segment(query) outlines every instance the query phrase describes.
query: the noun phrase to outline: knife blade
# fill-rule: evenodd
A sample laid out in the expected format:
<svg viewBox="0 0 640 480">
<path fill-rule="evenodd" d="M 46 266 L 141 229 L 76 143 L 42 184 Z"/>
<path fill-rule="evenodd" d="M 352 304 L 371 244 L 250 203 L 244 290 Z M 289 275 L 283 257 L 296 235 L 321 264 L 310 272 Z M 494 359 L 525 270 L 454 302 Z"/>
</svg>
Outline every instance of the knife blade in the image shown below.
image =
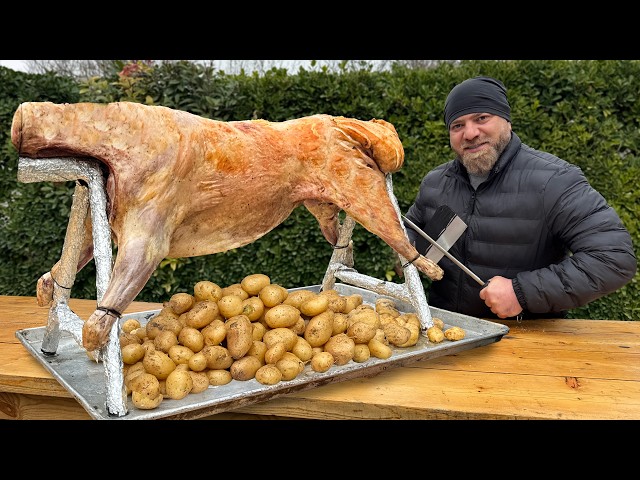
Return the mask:
<svg viewBox="0 0 640 480">
<path fill-rule="evenodd" d="M 445 256 L 459 267 L 474 280 L 483 288 L 487 286 L 489 282 L 485 282 L 472 271 L 452 255 L 442 246 L 427 234 L 410 220 L 403 215 L 402 214 L 402 218 L 405 222 L 408 225 L 419 234 L 435 247 Z"/>
</svg>

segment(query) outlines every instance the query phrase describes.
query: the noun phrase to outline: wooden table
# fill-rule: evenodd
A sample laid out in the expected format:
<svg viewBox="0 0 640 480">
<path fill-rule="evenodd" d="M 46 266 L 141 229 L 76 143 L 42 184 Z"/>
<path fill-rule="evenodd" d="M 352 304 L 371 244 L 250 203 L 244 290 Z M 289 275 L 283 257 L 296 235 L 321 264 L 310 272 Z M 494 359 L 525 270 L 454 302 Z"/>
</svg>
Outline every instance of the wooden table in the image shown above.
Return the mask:
<svg viewBox="0 0 640 480">
<path fill-rule="evenodd" d="M 640 321 L 546 319 L 502 322 L 511 330 L 498 342 L 438 358 L 418 361 L 403 367 L 392 368 L 375 376 L 348 380 L 294 393 L 260 403 L 207 417 L 211 420 L 234 419 L 615 419 L 640 419 Z M 47 325 L 48 307 L 38 307 L 34 297 L 0 296 L 0 419 L 92 419 L 79 402 L 29 353 L 15 335 L 18 330 Z M 69 303 L 71 309 L 82 318 L 88 318 L 95 308 L 95 301 L 72 299 Z M 158 309 L 159 303 L 134 302 L 125 313 Z"/>
</svg>

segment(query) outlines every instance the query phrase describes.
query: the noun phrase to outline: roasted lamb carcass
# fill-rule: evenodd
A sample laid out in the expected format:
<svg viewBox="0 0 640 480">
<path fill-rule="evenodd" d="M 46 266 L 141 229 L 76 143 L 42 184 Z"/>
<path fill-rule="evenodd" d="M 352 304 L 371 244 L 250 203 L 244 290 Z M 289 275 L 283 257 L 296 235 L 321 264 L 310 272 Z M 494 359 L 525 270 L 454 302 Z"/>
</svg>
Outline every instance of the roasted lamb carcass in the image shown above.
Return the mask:
<svg viewBox="0 0 640 480">
<path fill-rule="evenodd" d="M 368 121 L 329 115 L 316 115 L 280 122 L 260 120 L 221 122 L 161 106 L 148 106 L 130 102 L 61 104 L 45 102 L 25 102 L 15 111 L 12 126 L 12 141 L 21 156 L 34 158 L 69 157 L 92 157 L 104 163 L 109 171 L 106 184 L 109 207 L 108 218 L 117 251 L 112 273 L 101 303 L 83 326 L 83 347 L 90 351 L 103 347 L 114 322 L 140 292 L 162 259 L 196 256 L 221 252 L 246 245 L 263 236 L 284 221 L 296 207 L 303 204 L 315 216 L 327 241 L 335 246 L 338 232 L 338 213 L 343 210 L 370 232 L 378 236 L 430 278 L 436 280 L 442 278 L 442 270 L 433 262 L 419 255 L 406 236 L 385 186 L 385 174 L 400 170 L 404 160 L 404 150 L 393 125 L 379 118 Z M 38 281 L 38 298 L 41 306 L 51 302 L 51 275 L 49 271 Z M 78 270 L 93 258 L 92 234 L 88 227 L 78 266 Z"/>
</svg>

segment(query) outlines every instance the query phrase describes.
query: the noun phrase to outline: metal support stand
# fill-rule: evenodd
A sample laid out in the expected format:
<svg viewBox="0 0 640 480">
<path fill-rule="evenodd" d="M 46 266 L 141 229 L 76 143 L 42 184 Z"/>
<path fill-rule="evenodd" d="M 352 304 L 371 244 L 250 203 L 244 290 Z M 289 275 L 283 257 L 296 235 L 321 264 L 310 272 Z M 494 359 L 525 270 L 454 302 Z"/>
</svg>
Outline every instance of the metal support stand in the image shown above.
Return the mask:
<svg viewBox="0 0 640 480">
<path fill-rule="evenodd" d="M 347 215 L 339 227 L 338 246 L 348 245 L 346 248 L 335 248 L 321 286 L 323 291 L 334 287 L 336 278 L 346 283 L 373 291 L 378 294 L 390 296 L 407 302 L 412 305 L 420 321 L 423 333 L 433 325 L 431 312 L 427 302 L 423 286 L 417 269 L 412 263 L 403 268 L 405 283 L 401 284 L 380 280 L 360 273 L 354 270 L 352 233 L 355 225 L 354 219 Z M 386 174 L 386 190 L 394 206 L 402 227 L 406 230 L 401 218 L 401 213 L 393 189 L 391 174 Z M 402 266 L 407 263 L 407 259 L 398 254 Z"/>
<path fill-rule="evenodd" d="M 53 301 L 49 311 L 48 322 L 42 345 L 42 352 L 46 355 L 55 355 L 58 348 L 61 331 L 69 332 L 82 348 L 82 329 L 85 322 L 69 308 L 68 303 L 71 288 L 75 280 L 80 252 L 84 239 L 84 224 L 90 207 L 96 271 L 97 300 L 99 305 L 108 285 L 112 268 L 111 234 L 106 212 L 106 193 L 102 171 L 99 162 L 93 160 L 69 157 L 61 158 L 33 159 L 20 157 L 18 165 L 18 181 L 25 183 L 45 181 L 59 182 L 76 181 L 72 207 L 60 261 L 55 272 L 53 296 Z M 110 415 L 123 416 L 127 414 L 127 397 L 123 376 L 123 364 L 119 342 L 120 322 L 115 322 L 110 334 L 108 342 L 98 353 L 96 360 L 102 361 L 105 371 L 107 393 L 106 408 Z"/>
</svg>

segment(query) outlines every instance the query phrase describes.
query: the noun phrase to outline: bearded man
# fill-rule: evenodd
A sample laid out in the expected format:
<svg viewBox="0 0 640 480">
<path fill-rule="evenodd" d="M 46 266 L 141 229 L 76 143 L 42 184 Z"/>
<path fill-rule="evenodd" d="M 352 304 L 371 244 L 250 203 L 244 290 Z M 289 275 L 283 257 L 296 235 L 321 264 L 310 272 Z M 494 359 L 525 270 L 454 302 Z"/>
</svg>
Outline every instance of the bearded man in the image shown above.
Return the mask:
<svg viewBox="0 0 640 480">
<path fill-rule="evenodd" d="M 414 202 L 407 211 L 406 217 L 428 233 L 430 220 L 439 206 L 446 205 L 467 224 L 467 229 L 448 251 L 488 284 L 481 286 L 445 256 L 439 263 L 444 271 L 443 280 L 431 282 L 428 294 L 429 304 L 435 307 L 480 318 L 563 318 L 570 309 L 583 306 L 624 286 L 635 276 L 637 264 L 630 235 L 616 212 L 590 184 L 580 168 L 553 155 L 525 145 L 512 129 L 511 110 L 505 85 L 497 79 L 481 76 L 465 80 L 450 91 L 444 106 L 444 120 L 456 158 L 425 174 Z M 430 245 L 413 229 L 407 229 L 408 236 L 422 254 Z"/>
</svg>

